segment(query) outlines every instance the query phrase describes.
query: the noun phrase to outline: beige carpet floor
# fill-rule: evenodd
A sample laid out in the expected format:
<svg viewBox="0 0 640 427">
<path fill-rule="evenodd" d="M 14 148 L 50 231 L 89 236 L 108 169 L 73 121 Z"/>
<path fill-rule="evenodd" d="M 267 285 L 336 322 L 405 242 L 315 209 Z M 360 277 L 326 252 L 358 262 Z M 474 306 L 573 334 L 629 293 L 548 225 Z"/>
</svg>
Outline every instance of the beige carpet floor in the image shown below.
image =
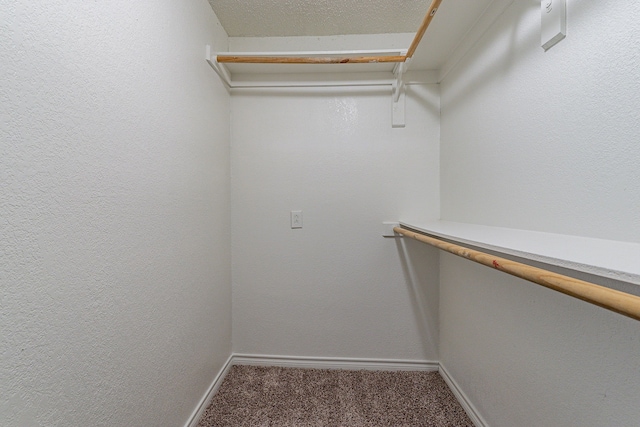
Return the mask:
<svg viewBox="0 0 640 427">
<path fill-rule="evenodd" d="M 473 427 L 472 423 L 438 372 L 406 372 L 327 370 L 269 367 L 233 366 L 198 424 L 199 427 L 233 427 L 256 426 L 275 427 L 348 426 L 357 427 L 398 426 Z"/>
</svg>

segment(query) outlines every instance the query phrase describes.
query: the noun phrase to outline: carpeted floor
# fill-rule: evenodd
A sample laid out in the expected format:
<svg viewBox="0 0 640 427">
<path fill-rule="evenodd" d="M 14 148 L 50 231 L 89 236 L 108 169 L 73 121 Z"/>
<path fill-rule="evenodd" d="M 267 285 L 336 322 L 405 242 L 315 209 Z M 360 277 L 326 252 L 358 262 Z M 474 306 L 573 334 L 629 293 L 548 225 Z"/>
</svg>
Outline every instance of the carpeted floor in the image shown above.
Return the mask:
<svg viewBox="0 0 640 427">
<path fill-rule="evenodd" d="M 438 372 L 402 371 L 397 372 L 329 370 L 244 366 L 233 366 L 199 423 L 197 427 L 248 426 L 291 427 L 332 426 L 369 427 L 386 426 L 473 427 L 472 423 Z"/>
</svg>

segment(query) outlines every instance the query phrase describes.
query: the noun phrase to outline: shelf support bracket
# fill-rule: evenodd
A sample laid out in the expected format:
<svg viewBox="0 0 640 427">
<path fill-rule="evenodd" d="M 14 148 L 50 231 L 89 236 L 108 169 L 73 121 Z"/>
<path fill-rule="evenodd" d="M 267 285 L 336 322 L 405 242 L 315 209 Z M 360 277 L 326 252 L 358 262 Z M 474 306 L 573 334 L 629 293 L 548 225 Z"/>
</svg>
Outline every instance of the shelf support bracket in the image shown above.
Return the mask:
<svg viewBox="0 0 640 427">
<path fill-rule="evenodd" d="M 224 83 L 228 88 L 232 87 L 231 75 L 226 67 L 222 64 L 217 61 L 217 55 L 213 54 L 212 50 L 210 45 L 206 45 L 206 54 L 205 58 L 207 62 L 219 76 Z"/>
<path fill-rule="evenodd" d="M 406 68 L 406 62 L 404 62 L 396 65 L 393 72 L 394 74 L 394 79 L 392 85 L 392 128 L 400 128 L 405 127 L 405 118 L 406 96 L 405 84 L 403 80 L 403 75 Z"/>
</svg>

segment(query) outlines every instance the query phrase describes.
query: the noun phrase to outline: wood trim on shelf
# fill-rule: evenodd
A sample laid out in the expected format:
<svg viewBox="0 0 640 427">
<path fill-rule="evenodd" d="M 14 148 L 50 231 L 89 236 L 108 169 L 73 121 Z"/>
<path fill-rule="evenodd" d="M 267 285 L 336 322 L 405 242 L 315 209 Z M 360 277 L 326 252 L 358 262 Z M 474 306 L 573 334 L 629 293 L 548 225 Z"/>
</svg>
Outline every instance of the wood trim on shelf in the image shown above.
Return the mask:
<svg viewBox="0 0 640 427">
<path fill-rule="evenodd" d="M 218 55 L 216 59 L 218 63 L 270 64 L 351 64 L 374 63 L 403 63 L 412 58 L 425 33 L 443 0 L 433 0 L 406 54 L 393 56 L 359 56 L 320 57 L 300 56 L 285 56 L 251 55 L 244 56 L 232 55 Z"/>
<path fill-rule="evenodd" d="M 305 57 L 283 56 L 244 56 L 218 55 L 216 60 L 220 63 L 234 63 L 257 64 L 328 64 L 367 63 L 396 63 L 405 61 L 406 57 L 402 55 L 398 56 L 371 56 L 349 57 Z"/>
<path fill-rule="evenodd" d="M 425 33 L 437 11 L 439 7 L 443 0 L 433 0 L 426 15 L 415 36 L 405 56 L 405 60 L 413 57 L 414 54 Z"/>
</svg>

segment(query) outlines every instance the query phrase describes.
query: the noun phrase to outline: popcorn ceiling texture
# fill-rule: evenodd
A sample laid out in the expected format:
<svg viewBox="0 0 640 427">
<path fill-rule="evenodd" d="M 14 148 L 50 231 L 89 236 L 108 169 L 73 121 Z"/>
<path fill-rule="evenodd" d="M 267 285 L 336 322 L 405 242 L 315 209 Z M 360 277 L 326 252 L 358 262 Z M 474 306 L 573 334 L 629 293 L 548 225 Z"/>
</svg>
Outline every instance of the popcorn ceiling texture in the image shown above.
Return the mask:
<svg viewBox="0 0 640 427">
<path fill-rule="evenodd" d="M 207 3 L 169 0 L 93 2 L 70 0 L 62 2 L 0 2 L 0 15 L 0 271 L 0 426 L 182 426 L 230 354 L 229 120 L 229 95 L 203 59 L 205 43 L 226 50 L 227 37 Z"/>
<path fill-rule="evenodd" d="M 377 2 L 337 2 L 331 5 L 326 2 L 298 2 L 294 5 L 280 2 L 233 2 L 210 0 L 211 5 L 217 12 L 230 35 L 230 52 L 247 51 L 253 52 L 274 51 L 356 50 L 371 49 L 408 48 L 431 2 L 401 1 L 382 5 Z M 463 39 L 487 9 L 501 8 L 497 3 L 503 4 L 514 0 L 446 0 L 438 9 L 437 16 L 431 23 L 411 62 L 410 70 L 440 70 Z M 296 16 L 304 11 L 304 17 Z"/>
<path fill-rule="evenodd" d="M 427 0 L 404 0 L 400 2 L 381 0 L 364 1 L 360 0 L 308 0 L 304 1 L 256 0 L 208 0 L 230 37 L 274 36 L 316 36 L 350 34 L 369 34 L 415 32 L 423 18 L 431 2 Z"/>
</svg>

